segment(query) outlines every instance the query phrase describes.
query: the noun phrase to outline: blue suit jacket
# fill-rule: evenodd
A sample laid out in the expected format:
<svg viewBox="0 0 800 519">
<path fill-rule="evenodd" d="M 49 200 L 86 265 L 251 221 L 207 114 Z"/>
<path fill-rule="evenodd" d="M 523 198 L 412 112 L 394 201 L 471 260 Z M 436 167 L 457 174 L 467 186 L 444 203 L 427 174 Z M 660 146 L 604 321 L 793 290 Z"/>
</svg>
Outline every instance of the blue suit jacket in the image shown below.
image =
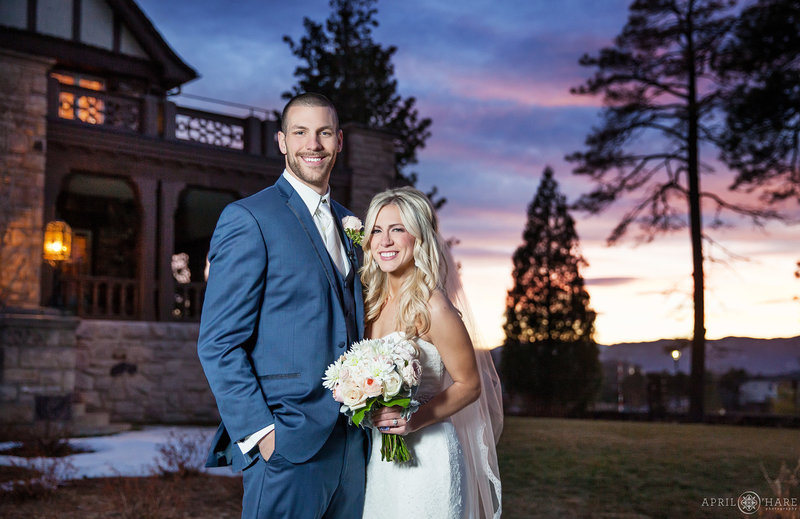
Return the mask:
<svg viewBox="0 0 800 519">
<path fill-rule="evenodd" d="M 259 452 L 243 455 L 235 442 L 271 424 L 275 427 L 276 451 L 293 463 L 303 462 L 317 453 L 330 434 L 338 417 L 339 405 L 322 385 L 324 370 L 349 346 L 343 301 L 334 266 L 306 205 L 282 176 L 275 185 L 226 207 L 221 214 L 210 244 L 210 271 L 201 320 L 198 353 L 220 412 L 222 423 L 213 442 L 208 464 L 214 466 L 233 464 L 234 470 L 240 470 L 256 460 Z M 354 273 L 358 268 L 354 245 L 342 234 L 341 219 L 351 213 L 334 201 L 331 208 Z M 363 338 L 363 304 L 359 276 L 355 275 L 354 285 L 357 337 L 350 337 L 351 342 Z"/>
</svg>

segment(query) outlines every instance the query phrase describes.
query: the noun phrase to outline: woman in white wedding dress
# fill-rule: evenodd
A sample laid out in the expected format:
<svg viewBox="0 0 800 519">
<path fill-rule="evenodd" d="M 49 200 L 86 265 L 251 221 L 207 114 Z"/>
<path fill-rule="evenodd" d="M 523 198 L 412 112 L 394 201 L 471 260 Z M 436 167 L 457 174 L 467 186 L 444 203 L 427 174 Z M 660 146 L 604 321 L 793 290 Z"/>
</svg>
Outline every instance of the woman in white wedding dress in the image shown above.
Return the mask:
<svg viewBox="0 0 800 519">
<path fill-rule="evenodd" d="M 365 290 L 366 336 L 393 341 L 411 337 L 417 347 L 422 368 L 421 381 L 415 398 L 421 405 L 409 418 L 398 407 L 380 408 L 372 414 L 373 432 L 372 451 L 368 465 L 364 518 L 433 518 L 437 519 L 496 518 L 500 516 L 500 485 L 495 448 L 501 425 L 491 419 L 502 415 L 497 377 L 487 355 L 477 355 L 462 317 L 463 311 L 454 307 L 458 295 L 453 282 L 457 277 L 445 245 L 438 231 L 434 209 L 424 194 L 412 188 L 399 188 L 380 193 L 372 200 L 366 217 L 364 245 L 365 257 L 361 275 Z M 381 434 L 403 434 L 412 458 L 407 464 L 381 461 Z"/>
</svg>

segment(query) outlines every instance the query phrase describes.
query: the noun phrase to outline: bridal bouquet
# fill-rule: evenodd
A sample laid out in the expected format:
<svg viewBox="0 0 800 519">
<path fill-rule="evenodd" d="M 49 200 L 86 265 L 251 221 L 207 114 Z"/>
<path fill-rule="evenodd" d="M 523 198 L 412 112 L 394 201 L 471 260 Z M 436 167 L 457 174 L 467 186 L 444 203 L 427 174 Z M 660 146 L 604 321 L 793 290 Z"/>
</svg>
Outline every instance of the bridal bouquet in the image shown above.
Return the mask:
<svg viewBox="0 0 800 519">
<path fill-rule="evenodd" d="M 390 336 L 383 339 L 368 339 L 353 344 L 350 349 L 327 368 L 323 380 L 323 386 L 331 391 L 334 399 L 342 404 L 340 409 L 355 425 L 362 426 L 370 411 L 375 406 L 400 406 L 409 412 L 419 404 L 412 399 L 420 380 L 421 368 L 416 348 L 412 342 L 396 336 Z M 383 434 L 381 452 L 383 461 L 407 462 L 411 459 L 403 437 L 395 434 Z"/>
</svg>

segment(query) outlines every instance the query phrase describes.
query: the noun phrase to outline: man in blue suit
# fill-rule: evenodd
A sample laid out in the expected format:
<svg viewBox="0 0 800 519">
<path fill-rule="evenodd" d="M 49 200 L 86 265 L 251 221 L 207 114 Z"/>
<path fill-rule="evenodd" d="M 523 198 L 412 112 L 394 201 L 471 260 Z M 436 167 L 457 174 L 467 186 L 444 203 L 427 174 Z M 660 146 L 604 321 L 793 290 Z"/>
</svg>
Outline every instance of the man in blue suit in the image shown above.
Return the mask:
<svg viewBox="0 0 800 519">
<path fill-rule="evenodd" d="M 201 320 L 198 353 L 222 418 L 208 461 L 209 466 L 233 465 L 233 470 L 244 470 L 243 518 L 361 518 L 364 494 L 366 437 L 363 431 L 349 425 L 321 380 L 327 366 L 363 335 L 363 303 L 354 244 L 343 233 L 341 218 L 352 214 L 330 198 L 329 177 L 344 140 L 335 109 L 326 97 L 308 92 L 291 99 L 283 110 L 279 146 L 286 159 L 285 171 L 273 186 L 224 208 L 209 246 L 210 271 Z"/>
</svg>

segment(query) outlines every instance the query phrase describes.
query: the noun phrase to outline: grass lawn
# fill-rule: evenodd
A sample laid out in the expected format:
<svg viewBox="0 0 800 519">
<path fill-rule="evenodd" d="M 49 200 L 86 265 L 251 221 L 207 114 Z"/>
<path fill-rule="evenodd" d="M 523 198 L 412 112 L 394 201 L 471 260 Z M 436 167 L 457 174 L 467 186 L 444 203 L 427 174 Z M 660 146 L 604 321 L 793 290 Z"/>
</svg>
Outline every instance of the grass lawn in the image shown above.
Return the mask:
<svg viewBox="0 0 800 519">
<path fill-rule="evenodd" d="M 776 477 L 783 461 L 792 470 L 800 458 L 800 430 L 786 429 L 686 424 L 623 422 L 507 417 L 498 452 L 503 486 L 503 518 L 728 518 L 747 517 L 732 508 L 702 506 L 704 498 L 735 498 L 749 489 L 764 497 L 775 497 L 762 472 L 762 464 L 771 477 Z M 795 487 L 791 495 L 800 499 L 800 488 Z"/>
<path fill-rule="evenodd" d="M 800 457 L 800 430 L 791 429 L 652 423 L 547 419 L 508 417 L 498 451 L 503 485 L 503 517 L 507 519 L 536 518 L 755 518 L 768 519 L 778 515 L 742 515 L 734 507 L 702 506 L 704 498 L 736 498 L 749 489 L 763 497 L 775 497 L 762 472 L 762 464 L 772 478 L 776 476 L 782 462 L 794 469 Z M 32 496 L 0 495 L 0 517 L 12 519 L 52 518 L 67 519 L 176 519 L 180 518 L 219 519 L 240 517 L 241 479 L 217 476 L 197 476 L 185 478 L 152 476 L 148 478 L 112 478 L 75 480 L 49 494 Z M 19 469 L 0 466 L 0 482 L 24 478 Z M 791 495 L 800 501 L 800 487 L 794 485 Z M 800 518 L 800 509 L 794 516 L 784 513 L 781 519 Z"/>
</svg>

